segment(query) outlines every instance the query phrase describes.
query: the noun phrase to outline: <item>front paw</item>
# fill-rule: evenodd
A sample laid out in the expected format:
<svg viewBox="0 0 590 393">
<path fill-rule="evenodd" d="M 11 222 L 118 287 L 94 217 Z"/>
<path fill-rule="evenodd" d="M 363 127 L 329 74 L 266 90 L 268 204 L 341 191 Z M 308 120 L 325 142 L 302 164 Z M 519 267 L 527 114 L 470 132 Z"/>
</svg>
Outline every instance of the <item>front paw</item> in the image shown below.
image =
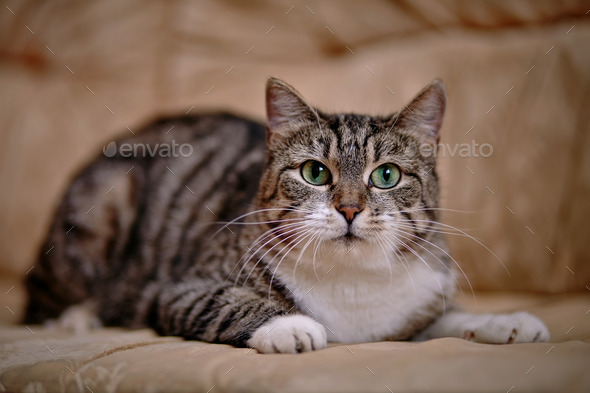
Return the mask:
<svg viewBox="0 0 590 393">
<path fill-rule="evenodd" d="M 263 325 L 256 330 L 246 344 L 262 353 L 298 353 L 316 350 L 325 348 L 327 344 L 327 337 L 325 329 L 323 326 L 309 317 L 301 315 L 290 315 L 275 317 Z"/>
<path fill-rule="evenodd" d="M 471 322 L 475 325 L 465 330 L 464 335 L 465 339 L 479 343 L 498 344 L 541 342 L 547 342 L 550 337 L 549 331 L 543 323 L 537 317 L 525 312 L 518 312 L 513 314 L 493 315 L 485 315 L 475 316 L 475 320 Z"/>
</svg>

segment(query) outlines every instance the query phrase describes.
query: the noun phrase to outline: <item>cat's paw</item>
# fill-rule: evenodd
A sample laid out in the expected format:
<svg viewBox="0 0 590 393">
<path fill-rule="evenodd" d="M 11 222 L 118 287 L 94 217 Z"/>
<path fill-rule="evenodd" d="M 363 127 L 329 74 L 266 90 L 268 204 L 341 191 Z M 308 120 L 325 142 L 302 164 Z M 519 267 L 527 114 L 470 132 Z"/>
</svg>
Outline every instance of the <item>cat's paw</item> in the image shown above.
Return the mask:
<svg viewBox="0 0 590 393">
<path fill-rule="evenodd" d="M 525 312 L 519 312 L 511 314 L 491 315 L 475 315 L 473 320 L 468 324 L 472 325 L 465 330 L 464 335 L 465 339 L 479 343 L 498 344 L 541 342 L 547 342 L 550 337 L 549 332 L 544 323 L 534 316 Z"/>
<path fill-rule="evenodd" d="M 87 303 L 80 304 L 71 306 L 64 310 L 57 320 L 48 320 L 45 325 L 50 329 L 63 329 L 72 331 L 76 334 L 84 334 L 91 330 L 99 328 L 103 325 L 98 317 L 97 317 L 91 304 Z"/>
<path fill-rule="evenodd" d="M 324 327 L 320 324 L 311 318 L 303 315 L 289 315 L 276 317 L 260 327 L 255 331 L 247 343 L 251 347 L 258 350 L 261 353 L 298 353 L 316 350 L 325 348 L 327 344 L 327 335 Z"/>
</svg>

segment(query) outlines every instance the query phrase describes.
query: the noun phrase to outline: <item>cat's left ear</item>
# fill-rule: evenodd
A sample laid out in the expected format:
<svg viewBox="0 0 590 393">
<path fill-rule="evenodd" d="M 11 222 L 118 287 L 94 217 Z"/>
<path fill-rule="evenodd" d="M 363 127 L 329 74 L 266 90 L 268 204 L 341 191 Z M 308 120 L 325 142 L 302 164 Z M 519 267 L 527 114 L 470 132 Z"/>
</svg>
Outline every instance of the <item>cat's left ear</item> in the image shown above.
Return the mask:
<svg viewBox="0 0 590 393">
<path fill-rule="evenodd" d="M 410 130 L 431 143 L 436 144 L 439 137 L 439 132 L 441 127 L 446 106 L 446 90 L 442 80 L 436 79 L 415 96 L 413 100 L 401 110 L 398 116 L 397 123 L 401 126 Z"/>
<path fill-rule="evenodd" d="M 269 78 L 266 87 L 267 130 L 267 144 L 270 146 L 282 138 L 291 133 L 298 123 L 309 121 L 315 122 L 320 120 L 318 114 L 293 87 L 281 80 L 276 78 Z"/>
</svg>

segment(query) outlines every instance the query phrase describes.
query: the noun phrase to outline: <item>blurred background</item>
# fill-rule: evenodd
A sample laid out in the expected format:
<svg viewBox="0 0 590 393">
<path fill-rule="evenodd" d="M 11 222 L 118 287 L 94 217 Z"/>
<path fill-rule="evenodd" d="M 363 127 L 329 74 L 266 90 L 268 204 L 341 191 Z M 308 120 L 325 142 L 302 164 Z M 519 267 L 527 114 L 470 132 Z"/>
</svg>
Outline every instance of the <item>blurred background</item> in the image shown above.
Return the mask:
<svg viewBox="0 0 590 393">
<path fill-rule="evenodd" d="M 22 277 L 31 269 L 54 211 L 71 176 L 117 135 L 127 135 L 152 119 L 165 114 L 196 114 L 216 109 L 228 110 L 264 120 L 264 85 L 268 76 L 278 77 L 293 85 L 313 104 L 326 111 L 350 111 L 380 115 L 396 111 L 437 76 L 446 82 L 449 102 L 441 139 L 447 153 L 438 158 L 442 189 L 441 207 L 465 212 L 445 212 L 443 221 L 481 240 L 485 247 L 466 236 L 449 236 L 453 253 L 475 290 L 550 293 L 590 291 L 590 1 L 322 1 L 165 1 L 113 0 L 94 2 L 68 0 L 54 1 L 10 0 L 0 3 L 0 273 L 1 321 L 16 321 L 24 303 Z"/>
</svg>

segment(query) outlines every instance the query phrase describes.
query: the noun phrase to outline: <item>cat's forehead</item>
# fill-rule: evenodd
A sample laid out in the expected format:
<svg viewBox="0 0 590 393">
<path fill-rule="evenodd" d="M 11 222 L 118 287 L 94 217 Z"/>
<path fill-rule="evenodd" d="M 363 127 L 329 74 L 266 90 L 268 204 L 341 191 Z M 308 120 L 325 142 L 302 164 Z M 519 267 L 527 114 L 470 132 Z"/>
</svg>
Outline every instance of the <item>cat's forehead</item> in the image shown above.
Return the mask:
<svg viewBox="0 0 590 393">
<path fill-rule="evenodd" d="M 319 121 L 305 123 L 302 127 L 292 133 L 285 145 L 278 151 L 274 152 L 278 160 L 294 166 L 311 159 L 323 161 L 327 164 L 333 164 L 342 170 L 358 173 L 362 172 L 368 165 L 380 162 L 393 162 L 399 164 L 407 164 L 413 166 L 414 157 L 416 153 L 417 141 L 400 131 L 395 121 L 395 116 L 382 117 L 358 114 L 344 113 L 328 115 L 321 113 Z"/>
<path fill-rule="evenodd" d="M 371 161 L 378 161 L 385 156 L 404 155 L 407 149 L 415 141 L 401 134 L 395 124 L 395 118 L 353 114 L 338 114 L 327 117 L 325 124 L 318 133 L 322 135 L 322 140 L 335 146 L 330 151 L 332 158 L 352 159 L 358 156 L 367 158 Z"/>
<path fill-rule="evenodd" d="M 344 114 L 323 115 L 327 127 L 335 132 L 342 133 L 352 133 L 357 134 L 366 132 L 371 121 L 375 122 L 377 119 L 369 116 L 349 113 L 342 113 Z"/>
</svg>

